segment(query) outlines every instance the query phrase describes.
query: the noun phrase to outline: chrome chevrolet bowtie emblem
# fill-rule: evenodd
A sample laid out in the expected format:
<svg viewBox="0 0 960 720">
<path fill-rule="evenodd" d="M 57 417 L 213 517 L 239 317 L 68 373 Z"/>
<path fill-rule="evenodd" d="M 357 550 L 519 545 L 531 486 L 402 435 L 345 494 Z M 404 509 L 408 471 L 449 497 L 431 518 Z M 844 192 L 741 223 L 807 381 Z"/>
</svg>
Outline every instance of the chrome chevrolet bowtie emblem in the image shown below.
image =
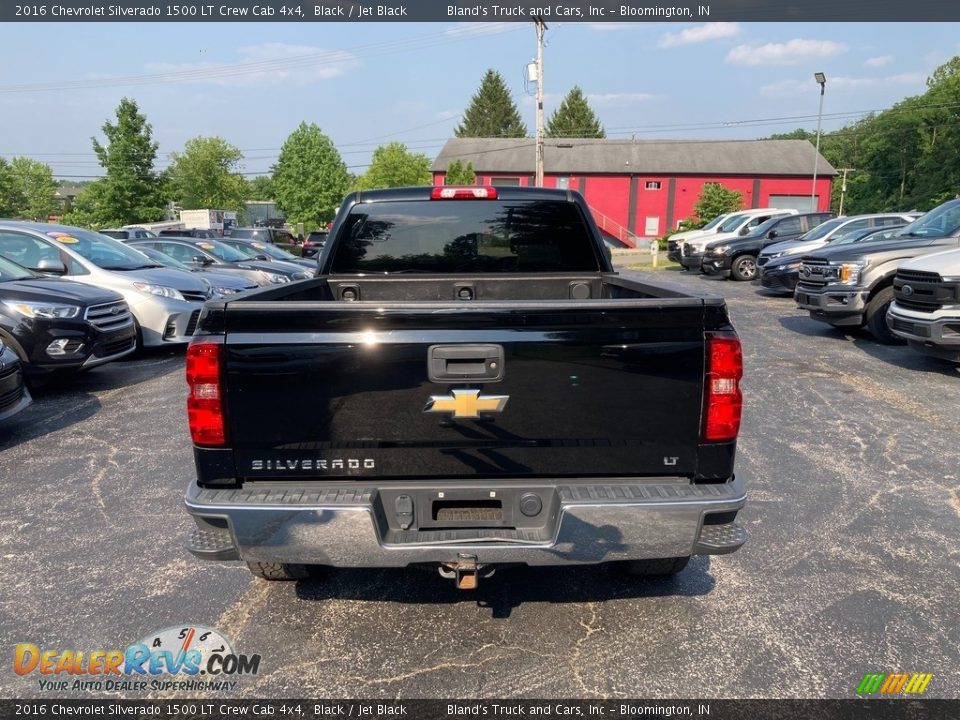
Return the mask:
<svg viewBox="0 0 960 720">
<path fill-rule="evenodd" d="M 501 413 L 510 397 L 505 395 L 494 395 L 482 396 L 480 390 L 451 390 L 452 395 L 431 396 L 424 408 L 424 412 L 451 413 L 454 418 L 478 418 L 481 413 Z"/>
</svg>

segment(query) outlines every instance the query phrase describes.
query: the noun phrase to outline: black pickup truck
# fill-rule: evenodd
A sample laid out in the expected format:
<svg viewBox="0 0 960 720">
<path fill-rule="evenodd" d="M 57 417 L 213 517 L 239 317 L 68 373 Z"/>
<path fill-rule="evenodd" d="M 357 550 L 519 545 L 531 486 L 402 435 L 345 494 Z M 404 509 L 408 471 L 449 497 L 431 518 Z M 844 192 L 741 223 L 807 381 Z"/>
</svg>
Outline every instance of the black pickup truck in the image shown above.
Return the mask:
<svg viewBox="0 0 960 720">
<path fill-rule="evenodd" d="M 315 279 L 207 303 L 187 355 L 188 411 L 198 477 L 188 487 L 185 506 L 197 523 L 186 547 L 201 559 L 246 561 L 253 573 L 271 580 L 305 577 L 310 566 L 395 567 L 429 564 L 464 589 L 501 564 L 552 565 L 615 562 L 632 574 L 665 575 L 681 571 L 691 555 L 731 553 L 747 538 L 735 515 L 745 504 L 744 482 L 732 472 L 741 410 L 742 353 L 723 300 L 617 276 L 586 204 L 578 193 L 563 190 L 446 186 L 353 193 L 343 202 Z"/>
</svg>

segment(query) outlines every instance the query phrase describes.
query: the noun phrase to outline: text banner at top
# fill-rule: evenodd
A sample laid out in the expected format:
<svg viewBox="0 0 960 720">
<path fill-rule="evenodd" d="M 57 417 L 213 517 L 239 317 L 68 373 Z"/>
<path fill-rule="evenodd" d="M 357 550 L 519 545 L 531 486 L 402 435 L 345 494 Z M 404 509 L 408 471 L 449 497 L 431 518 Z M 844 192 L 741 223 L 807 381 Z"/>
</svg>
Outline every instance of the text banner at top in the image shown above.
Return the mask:
<svg viewBox="0 0 960 720">
<path fill-rule="evenodd" d="M 333 0 L 302 2 L 295 0 L 234 0 L 209 3 L 182 2 L 171 4 L 139 0 L 38 0 L 31 3 L 0 3 L 0 21 L 11 22 L 410 22 L 529 22 L 538 17 L 547 22 L 677 22 L 768 21 L 810 22 L 837 21 L 899 22 L 960 21 L 960 1 L 952 0 L 845 0 L 830 3 L 805 0 L 700 0 L 694 3 L 657 3 L 641 0 L 597 0 L 559 3 L 534 0 L 471 1 L 427 0 L 337 2 Z"/>
</svg>

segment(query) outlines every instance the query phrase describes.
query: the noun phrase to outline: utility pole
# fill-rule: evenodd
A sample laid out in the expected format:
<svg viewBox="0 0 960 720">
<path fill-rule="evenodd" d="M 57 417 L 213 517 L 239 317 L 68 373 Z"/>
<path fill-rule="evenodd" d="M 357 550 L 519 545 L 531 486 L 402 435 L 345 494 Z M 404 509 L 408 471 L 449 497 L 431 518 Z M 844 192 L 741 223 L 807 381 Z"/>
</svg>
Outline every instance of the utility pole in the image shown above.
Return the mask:
<svg viewBox="0 0 960 720">
<path fill-rule="evenodd" d="M 536 80 L 537 84 L 536 95 L 536 153 L 535 186 L 542 187 L 544 179 L 544 152 L 543 89 L 543 57 L 544 37 L 547 27 L 540 15 L 534 18 L 537 37 L 537 43 Z"/>
<path fill-rule="evenodd" d="M 852 172 L 856 170 L 855 168 L 838 168 L 839 171 L 843 173 L 842 179 L 840 201 L 839 206 L 838 215 L 842 216 L 843 212 L 844 198 L 847 187 L 846 180 L 848 172 Z"/>
</svg>

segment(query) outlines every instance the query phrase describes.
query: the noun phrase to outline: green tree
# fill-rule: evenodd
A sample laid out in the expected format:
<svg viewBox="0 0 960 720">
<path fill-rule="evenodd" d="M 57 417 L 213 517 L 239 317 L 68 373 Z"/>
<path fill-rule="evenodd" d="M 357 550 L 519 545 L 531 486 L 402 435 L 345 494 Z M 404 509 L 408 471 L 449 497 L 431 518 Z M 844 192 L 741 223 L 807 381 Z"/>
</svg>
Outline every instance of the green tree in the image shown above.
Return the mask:
<svg viewBox="0 0 960 720">
<path fill-rule="evenodd" d="M 12 217 L 16 216 L 18 203 L 16 184 L 10 165 L 5 158 L 0 157 L 0 217 Z"/>
<path fill-rule="evenodd" d="M 503 78 L 498 72 L 490 69 L 485 75 L 478 91 L 473 95 L 470 105 L 464 113 L 462 122 L 455 130 L 456 137 L 525 137 L 527 132 Z"/>
<path fill-rule="evenodd" d="M 187 141 L 182 154 L 171 153 L 171 164 L 167 172 L 169 181 L 168 193 L 185 208 L 208 208 L 228 210 L 241 210 L 248 195 L 247 181 L 237 170 L 243 156 L 240 150 L 219 137 L 198 137 Z"/>
<path fill-rule="evenodd" d="M 694 207 L 694 211 L 701 224 L 701 226 L 718 215 L 742 209 L 743 205 L 743 197 L 741 192 L 727 189 L 721 183 L 706 183 L 703 188 Z"/>
<path fill-rule="evenodd" d="M 14 214 L 21 218 L 45 222 L 50 214 L 56 210 L 57 204 L 55 195 L 57 188 L 51 169 L 47 164 L 24 157 L 14 157 L 9 166 L 9 170 L 13 184 L 13 198 L 15 202 Z"/>
<path fill-rule="evenodd" d="M 404 144 L 399 142 L 394 142 L 378 147 L 373 153 L 371 163 L 366 173 L 357 179 L 356 190 L 395 187 L 429 185 L 432 179 L 430 168 L 430 159 L 424 154 L 409 152 Z"/>
<path fill-rule="evenodd" d="M 285 141 L 276 164 L 273 168 L 273 183 L 274 199 L 292 223 L 304 222 L 310 228 L 322 226 L 332 219 L 348 188 L 348 178 L 346 166 L 332 142 L 316 124 L 302 123 Z"/>
<path fill-rule="evenodd" d="M 116 124 L 107 120 L 101 128 L 107 140 L 105 146 L 92 137 L 93 148 L 105 173 L 104 177 L 92 183 L 78 200 L 73 210 L 65 216 L 65 221 L 97 227 L 155 221 L 164 218 L 163 181 L 154 169 L 158 144 L 152 140 L 152 127 L 140 112 L 135 101 L 123 97 L 116 111 Z"/>
<path fill-rule="evenodd" d="M 272 178 L 266 174 L 254 177 L 248 181 L 248 199 L 256 201 L 265 201 L 274 200 L 273 195 Z"/>
<path fill-rule="evenodd" d="M 467 162 L 465 166 L 458 158 L 448 164 L 444 179 L 444 183 L 448 185 L 475 185 L 476 178 L 472 162 Z"/>
<path fill-rule="evenodd" d="M 548 120 L 545 127 L 545 136 L 549 138 L 605 138 L 605 132 L 597 117 L 589 105 L 581 89 L 577 86 L 574 86 Z"/>
</svg>

